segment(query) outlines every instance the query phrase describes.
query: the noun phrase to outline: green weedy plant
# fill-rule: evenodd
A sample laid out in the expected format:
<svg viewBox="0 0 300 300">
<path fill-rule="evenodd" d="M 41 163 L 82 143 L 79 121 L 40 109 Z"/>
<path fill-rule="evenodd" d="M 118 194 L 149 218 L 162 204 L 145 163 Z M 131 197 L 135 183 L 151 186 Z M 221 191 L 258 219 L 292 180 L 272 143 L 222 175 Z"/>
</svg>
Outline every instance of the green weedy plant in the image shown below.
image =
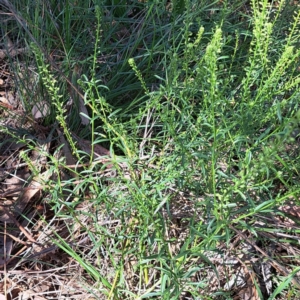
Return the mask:
<svg viewBox="0 0 300 300">
<path fill-rule="evenodd" d="M 284 13 L 288 6 L 283 0 L 271 10 L 267 0 L 251 2 L 251 12 L 245 21 L 244 2 L 223 1 L 213 4 L 209 1 L 172 1 L 176 18 L 170 18 L 170 13 L 159 3 L 148 1 L 146 9 L 132 19 L 127 16 L 122 1 L 112 1 L 118 10 L 111 11 L 111 5 L 105 6 L 80 1 L 78 6 L 69 2 L 66 10 L 57 15 L 49 1 L 45 7 L 47 20 L 44 30 L 52 38 L 34 33 L 35 38 L 43 47 L 32 46 L 39 74 L 50 100 L 56 117 L 74 152 L 76 147 L 68 133 L 73 121 L 66 118 L 62 99 L 66 84 L 61 73 L 45 64 L 41 48 L 51 52 L 54 40 L 61 42 L 57 48 L 63 53 L 59 66 L 66 77 L 73 76 L 68 67 L 78 63 L 84 72 L 79 81 L 73 80 L 82 90 L 86 104 L 90 110 L 90 137 L 93 154 L 95 144 L 104 142 L 110 145 L 113 163 L 120 173 L 116 177 L 105 179 L 100 177 L 91 154 L 89 165 L 77 174 L 77 183 L 72 179 L 57 183 L 50 189 L 51 203 L 56 219 L 66 223 L 65 230 L 72 243 L 53 233 L 53 242 L 77 262 L 86 272 L 90 292 L 111 299 L 177 299 L 182 296 L 212 299 L 230 299 L 232 292 L 210 286 L 209 275 L 223 280 L 220 268 L 213 260 L 217 255 L 228 257 L 232 255 L 232 241 L 238 232 L 247 232 L 249 237 L 262 243 L 272 243 L 260 232 L 288 234 L 284 228 L 264 223 L 269 216 L 277 214 L 277 207 L 289 199 L 299 197 L 299 154 L 292 152 L 289 147 L 297 147 L 290 135 L 299 124 L 299 51 L 297 45 L 299 38 L 299 11 L 295 12 L 293 21 L 281 31 Z M 291 276 L 275 277 L 278 283 L 270 297 L 285 293 L 299 268 L 292 267 Z M 73 246 L 79 229 L 81 235 L 87 239 L 86 246 Z M 50 167 L 59 172 L 62 163 L 49 154 Z M 87 16 L 91 17 L 93 32 L 91 40 L 86 40 L 90 30 L 85 26 Z M 28 28 L 33 31 L 31 13 L 26 14 L 20 5 L 20 11 L 28 22 Z M 75 208 L 83 202 L 88 194 L 89 210 L 81 211 Z M 126 162 L 129 167 L 130 177 L 117 167 L 120 162 Z M 79 50 L 82 41 L 88 42 L 86 48 Z M 80 6 L 83 21 L 78 20 Z M 293 240 L 287 237 L 285 241 L 293 245 Z M 185 207 L 192 207 L 194 212 L 186 211 Z M 256 282 L 257 293 L 263 294 Z"/>
<path fill-rule="evenodd" d="M 233 68 L 232 61 L 241 54 L 237 37 L 231 60 L 222 52 L 223 31 L 218 28 L 205 49 L 195 47 L 198 43 L 188 42 L 182 59 L 177 53 L 172 54 L 170 66 L 167 72 L 168 78 L 164 83 L 169 85 L 163 87 L 168 101 L 165 106 L 153 104 L 160 109 L 160 119 L 166 128 L 165 140 L 172 140 L 173 149 L 171 159 L 175 162 L 173 171 L 182 165 L 181 174 L 190 166 L 189 152 L 199 159 L 187 176 L 180 176 L 177 185 L 182 190 L 196 188 L 189 179 L 199 177 L 196 170 L 202 170 L 201 178 L 202 187 L 197 189 L 213 195 L 213 202 L 204 202 L 210 220 L 209 225 L 197 225 L 202 241 L 192 250 L 201 252 L 211 244 L 213 248 L 224 239 L 228 242 L 232 235 L 227 231 L 228 222 L 240 222 L 241 228 L 250 230 L 255 234 L 255 229 L 241 221 L 261 213 L 266 214 L 290 197 L 296 197 L 300 188 L 291 188 L 289 181 L 295 182 L 288 166 L 297 163 L 290 157 L 284 157 L 291 162 L 287 164 L 281 157 L 284 150 L 285 140 L 280 138 L 298 109 L 297 103 L 299 80 L 296 69 L 299 58 L 299 52 L 294 46 L 299 36 L 296 30 L 299 14 L 295 15 L 293 25 L 281 49 L 276 49 L 276 64 L 273 63 L 273 29 L 280 18 L 283 1 L 271 20 L 266 0 L 259 7 L 258 2 L 253 1 L 252 6 L 255 12 L 253 22 L 253 36 L 249 50 L 248 59 L 238 74 Z M 278 179 L 290 191 L 284 196 L 272 193 L 273 186 Z M 192 49 L 205 53 L 195 64 Z M 180 160 L 173 156 L 178 148 Z M 193 144 L 196 140 L 199 151 L 193 148 Z M 207 238 L 203 238 L 203 230 L 208 232 Z M 238 161 L 238 166 L 233 165 L 233 159 Z M 259 197 L 252 198 L 254 191 Z M 165 165 L 164 169 L 171 170 L 169 166 Z M 197 103 L 190 105 L 194 98 Z M 285 77 L 287 73 L 295 76 Z M 199 39 L 201 40 L 202 33 L 200 30 Z M 164 163 L 171 163 L 165 158 Z M 140 81 L 140 76 L 134 67 Z M 236 166 L 239 171 L 235 172 Z"/>
<path fill-rule="evenodd" d="M 65 104 L 62 100 L 62 96 L 59 91 L 59 89 L 57 85 L 57 81 L 54 76 L 50 73 L 49 69 L 49 65 L 45 65 L 43 55 L 37 47 L 33 44 L 31 44 L 32 50 L 35 55 L 39 73 L 43 82 L 43 84 L 47 90 L 48 94 L 49 94 L 51 103 L 55 106 L 56 118 L 59 124 L 63 129 L 63 131 L 66 137 L 68 142 L 69 142 L 74 155 L 79 159 L 76 146 L 70 133 L 68 126 L 66 122 L 66 114 L 65 116 L 66 111 L 64 107 Z"/>
</svg>

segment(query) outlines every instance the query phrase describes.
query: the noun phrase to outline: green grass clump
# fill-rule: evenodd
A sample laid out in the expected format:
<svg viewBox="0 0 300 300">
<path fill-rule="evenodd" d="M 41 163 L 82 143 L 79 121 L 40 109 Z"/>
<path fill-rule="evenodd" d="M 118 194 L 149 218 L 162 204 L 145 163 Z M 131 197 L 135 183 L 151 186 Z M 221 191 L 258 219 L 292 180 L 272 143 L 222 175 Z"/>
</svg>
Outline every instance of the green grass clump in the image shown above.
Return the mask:
<svg viewBox="0 0 300 300">
<path fill-rule="evenodd" d="M 239 257 L 239 264 L 246 268 L 244 255 L 261 258 L 261 265 L 268 262 L 276 270 L 270 290 L 266 289 L 258 278 L 252 278 L 253 288 L 262 299 L 273 299 L 298 293 L 297 280 L 299 247 L 294 241 L 294 236 L 299 237 L 299 221 L 294 217 L 294 234 L 278 222 L 288 211 L 280 209 L 292 200 L 298 208 L 299 188 L 299 93 L 299 8 L 283 0 L 271 5 L 268 1 L 171 1 L 172 6 L 162 1 L 107 1 L 106 6 L 100 1 L 65 1 L 61 2 L 43 1 L 34 4 L 15 1 L 3 6 L 15 17 L 2 28 L 15 44 L 20 40 L 30 48 L 28 56 L 19 58 L 18 63 L 27 66 L 28 79 L 16 76 L 24 109 L 30 109 L 34 102 L 29 93 L 33 78 L 38 89 L 36 98 L 48 102 L 52 111 L 43 121 L 44 126 L 55 126 L 69 144 L 76 166 L 70 166 L 58 153 L 61 149 L 56 137 L 51 140 L 52 149 L 47 153 L 47 168 L 54 173 L 44 192 L 47 204 L 58 222 L 65 223 L 63 234 L 52 229 L 51 241 L 76 261 L 85 271 L 82 277 L 89 292 L 100 298 L 114 299 L 232 299 L 236 289 L 225 287 L 232 277 L 232 272 L 225 259 Z M 278 271 L 283 262 L 270 252 L 277 244 L 294 247 L 294 256 Z M 95 154 L 100 144 L 110 150 L 111 160 L 101 164 Z M 72 132 L 90 142 L 90 154 L 73 139 Z M 106 168 L 115 168 L 115 176 L 105 175 Z M 86 126 L 81 123 L 83 113 L 90 122 Z M 41 219 L 48 225 L 50 221 L 46 213 Z M 80 102 L 86 104 L 86 112 L 81 111 Z M 35 77 L 28 72 L 35 65 Z M 7 128 L 1 125 L 4 133 L 11 134 Z M 85 245 L 80 244 L 79 239 L 85 239 Z"/>
</svg>

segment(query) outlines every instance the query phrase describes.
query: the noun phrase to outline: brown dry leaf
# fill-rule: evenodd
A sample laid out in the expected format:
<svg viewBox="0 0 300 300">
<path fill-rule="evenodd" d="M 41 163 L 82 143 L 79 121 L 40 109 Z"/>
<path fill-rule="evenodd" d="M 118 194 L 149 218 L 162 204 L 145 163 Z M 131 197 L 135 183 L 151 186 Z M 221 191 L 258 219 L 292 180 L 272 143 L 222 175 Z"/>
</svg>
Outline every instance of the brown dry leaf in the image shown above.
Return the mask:
<svg viewBox="0 0 300 300">
<path fill-rule="evenodd" d="M 26 169 L 20 169 L 14 174 L 10 174 L 11 176 L 6 178 L 2 184 L 3 196 L 1 197 L 5 197 L 6 195 L 10 195 L 10 199 L 4 198 L 0 205 L 0 212 L 2 212 L 4 207 L 8 208 L 10 210 L 17 210 L 19 209 L 18 204 L 18 199 L 23 189 L 25 184 L 29 178 L 30 176 L 30 172 Z M 5 221 L 9 222 L 10 219 L 8 215 L 4 213 L 4 214 L 0 215 L 0 221 L 5 222 Z"/>
<path fill-rule="evenodd" d="M 35 195 L 42 190 L 44 183 L 50 179 L 51 173 L 47 171 L 37 176 L 35 176 L 28 186 L 22 190 L 21 184 L 25 182 L 29 176 L 29 174 L 25 173 L 21 175 L 23 177 L 13 177 L 5 180 L 11 183 L 16 180 L 16 184 L 19 185 L 21 189 L 19 192 L 18 198 L 16 199 L 15 203 L 11 202 L 10 208 L 7 209 L 10 210 L 14 217 L 19 216 L 23 211 L 26 206 Z M 3 222 L 5 221 L 10 223 L 14 223 L 14 222 L 7 213 L 3 212 L 5 213 L 0 216 L 0 220 Z M 9 204 L 6 199 L 6 201 L 2 202 L 0 206 L 0 210 L 4 211 L 3 210 L 4 204 L 6 208 Z M 14 191 L 16 185 L 15 184 L 10 188 Z"/>
<path fill-rule="evenodd" d="M 1 93 L 0 91 L 0 102 L 4 104 L 6 106 L 16 107 L 17 106 L 17 102 L 16 98 L 11 91 L 6 92 L 2 91 Z"/>
<path fill-rule="evenodd" d="M 39 294 L 31 290 L 26 290 L 28 291 L 25 291 L 19 294 L 19 299 L 26 299 L 43 300 L 47 300 L 47 298 L 42 297 L 38 295 Z"/>
<path fill-rule="evenodd" d="M 255 278 L 255 274 L 253 270 L 248 271 L 250 270 L 245 266 L 243 267 L 246 280 L 246 285 L 238 292 L 239 300 L 260 300 L 260 298 L 254 282 Z"/>
<path fill-rule="evenodd" d="M 33 106 L 32 111 L 32 115 L 34 119 L 38 119 L 43 118 L 49 115 L 50 115 L 50 106 L 48 102 L 46 101 L 40 101 Z"/>
<path fill-rule="evenodd" d="M 29 48 L 25 47 L 24 48 L 14 49 L 4 50 L 0 49 L 0 60 L 4 59 L 6 56 L 13 57 L 17 55 L 25 53 L 29 51 Z"/>
<path fill-rule="evenodd" d="M 44 172 L 34 177 L 30 185 L 30 188 L 32 188 L 27 190 L 33 190 L 33 192 L 29 193 L 25 193 L 23 196 L 23 198 L 27 197 L 32 198 L 37 192 L 41 190 L 41 186 L 42 188 L 48 181 L 52 174 L 52 172 L 47 170 L 47 171 Z"/>
<path fill-rule="evenodd" d="M 77 134 L 72 133 L 72 136 L 77 140 L 78 144 L 79 147 L 88 154 L 91 155 L 92 148 L 91 141 L 83 139 L 76 135 Z M 96 144 L 94 146 L 94 158 L 101 156 L 110 156 L 110 151 L 100 145 Z"/>
<path fill-rule="evenodd" d="M 0 97 L 0 102 L 5 103 L 3 104 L 8 104 L 8 101 L 6 97 Z"/>
</svg>

